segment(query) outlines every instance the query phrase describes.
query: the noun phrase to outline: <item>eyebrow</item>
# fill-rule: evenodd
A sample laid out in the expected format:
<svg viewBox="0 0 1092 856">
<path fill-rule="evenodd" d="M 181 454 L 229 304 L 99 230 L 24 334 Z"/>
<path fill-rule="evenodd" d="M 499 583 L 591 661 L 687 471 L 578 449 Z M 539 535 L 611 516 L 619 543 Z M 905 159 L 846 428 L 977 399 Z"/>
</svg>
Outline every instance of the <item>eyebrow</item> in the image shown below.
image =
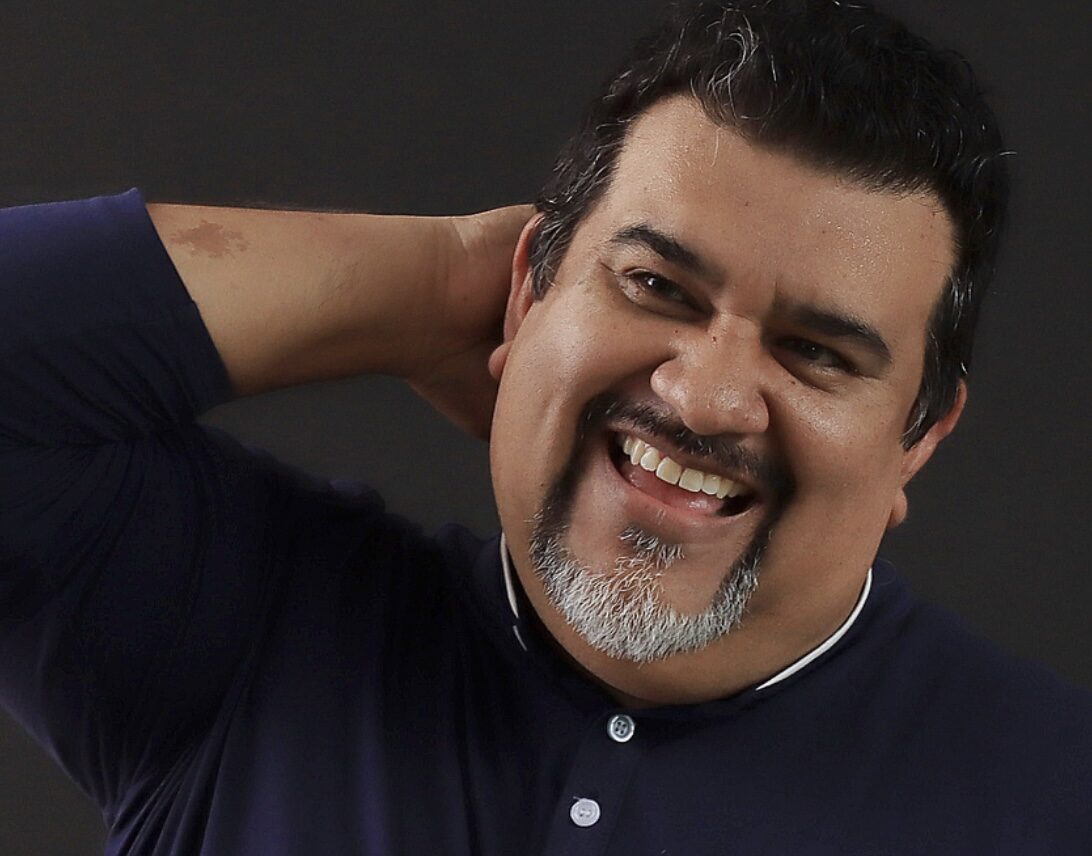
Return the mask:
<svg viewBox="0 0 1092 856">
<path fill-rule="evenodd" d="M 877 329 L 862 319 L 847 313 L 818 306 L 781 300 L 778 308 L 793 322 L 806 329 L 831 337 L 852 342 L 868 351 L 885 367 L 892 362 L 891 348 Z M 645 222 L 623 227 L 610 240 L 611 244 L 622 246 L 636 246 L 649 249 L 666 260 L 706 279 L 722 282 L 724 278 L 715 266 L 674 237 Z"/>
<path fill-rule="evenodd" d="M 779 301 L 779 307 L 788 319 L 804 328 L 833 338 L 847 340 L 860 346 L 869 352 L 885 366 L 889 365 L 892 360 L 890 347 L 876 328 L 859 318 L 845 313 L 808 304 L 801 304 L 785 301 Z"/>
<path fill-rule="evenodd" d="M 621 246 L 635 246 L 649 249 L 667 261 L 677 265 L 703 278 L 711 280 L 722 280 L 718 270 L 698 253 L 686 246 L 674 237 L 646 223 L 638 223 L 620 229 L 610 240 L 611 244 Z"/>
</svg>

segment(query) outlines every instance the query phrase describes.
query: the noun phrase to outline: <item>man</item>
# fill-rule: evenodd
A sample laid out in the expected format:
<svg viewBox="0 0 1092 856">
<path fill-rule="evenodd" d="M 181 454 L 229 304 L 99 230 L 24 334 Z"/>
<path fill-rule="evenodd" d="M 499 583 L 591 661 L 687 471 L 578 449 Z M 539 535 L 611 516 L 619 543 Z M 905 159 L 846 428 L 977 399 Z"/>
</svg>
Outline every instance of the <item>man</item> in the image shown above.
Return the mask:
<svg viewBox="0 0 1092 856">
<path fill-rule="evenodd" d="M 970 637 L 949 616 L 916 601 L 875 553 L 884 531 L 906 515 L 905 487 L 957 423 L 964 403 L 972 332 L 1002 218 L 1005 183 L 995 123 L 960 65 L 862 5 L 785 0 L 696 6 L 641 47 L 600 98 L 536 205 L 457 221 L 148 206 L 135 195 L 4 213 L 4 335 L 2 657 L 4 702 L 105 809 L 112 853 L 1087 853 L 1092 843 L 1086 812 L 1092 756 L 1088 697 Z M 493 478 L 504 537 L 483 544 L 454 528 L 427 540 L 363 490 L 312 483 L 192 423 L 197 413 L 228 396 L 365 371 L 401 375 L 462 426 L 490 435 Z"/>
</svg>

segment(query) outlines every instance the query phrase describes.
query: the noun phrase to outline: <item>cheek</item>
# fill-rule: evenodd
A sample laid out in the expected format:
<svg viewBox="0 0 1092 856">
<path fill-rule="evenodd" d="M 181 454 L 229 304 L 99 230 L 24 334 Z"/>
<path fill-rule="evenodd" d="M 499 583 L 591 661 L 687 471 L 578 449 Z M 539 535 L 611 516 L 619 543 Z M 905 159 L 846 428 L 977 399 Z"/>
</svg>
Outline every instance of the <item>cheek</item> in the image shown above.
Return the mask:
<svg viewBox="0 0 1092 856">
<path fill-rule="evenodd" d="M 616 314 L 595 299 L 595 287 L 576 284 L 549 294 L 529 311 L 514 341 L 501 378 L 491 443 L 491 457 L 498 499 L 518 493 L 538 495 L 546 491 L 569 460 L 581 415 L 591 399 L 614 386 L 647 359 L 640 353 L 648 348 L 649 337 L 635 336 L 624 328 Z M 535 510 L 522 508 L 520 514 Z"/>
<path fill-rule="evenodd" d="M 897 403 L 884 397 L 863 395 L 847 397 L 832 396 L 795 384 L 790 392 L 781 398 L 782 425 L 786 435 L 781 442 L 790 458 L 790 465 L 798 482 L 798 499 L 822 498 L 827 513 L 856 508 L 859 504 L 886 496 L 897 482 L 902 453 L 900 439 L 906 417 Z"/>
<path fill-rule="evenodd" d="M 553 408 L 583 408 L 590 398 L 626 380 L 634 374 L 651 373 L 664 349 L 663 331 L 642 323 L 617 305 L 622 299 L 611 294 L 603 283 L 590 279 L 566 287 L 554 286 L 558 290 L 533 307 L 516 337 L 510 360 L 516 370 L 510 376 L 507 370 L 501 382 L 537 390 L 543 405 Z"/>
<path fill-rule="evenodd" d="M 809 591 L 820 602 L 830 594 L 830 586 L 847 582 L 843 573 L 867 567 L 878 549 L 898 487 L 898 475 L 902 452 L 899 440 L 902 419 L 893 417 L 894 405 L 848 406 L 845 401 L 823 400 L 812 391 L 802 391 L 791 405 L 783 398 L 778 443 L 786 456 L 796 482 L 796 495 L 778 525 L 770 556 L 772 566 L 784 574 L 787 596 L 794 599 Z M 771 596 L 776 598 L 777 586 L 772 586 Z"/>
</svg>

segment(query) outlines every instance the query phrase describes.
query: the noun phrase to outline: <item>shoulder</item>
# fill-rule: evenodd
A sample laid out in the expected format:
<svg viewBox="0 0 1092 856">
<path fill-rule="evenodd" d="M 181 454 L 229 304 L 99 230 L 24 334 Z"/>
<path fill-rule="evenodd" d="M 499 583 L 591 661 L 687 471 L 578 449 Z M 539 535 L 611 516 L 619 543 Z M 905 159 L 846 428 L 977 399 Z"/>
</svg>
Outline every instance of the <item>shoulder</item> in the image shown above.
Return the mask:
<svg viewBox="0 0 1092 856">
<path fill-rule="evenodd" d="M 884 613 L 884 599 L 891 607 L 888 618 L 873 620 L 872 641 L 863 643 L 859 672 L 888 726 L 902 734 L 907 750 L 933 759 L 935 768 L 974 770 L 983 788 L 996 788 L 1003 779 L 1048 801 L 1055 799 L 1081 801 L 1092 787 L 1092 694 L 1061 679 L 1044 666 L 1018 657 L 977 633 L 950 610 L 918 599 L 894 578 L 891 567 L 878 567 L 879 612 Z M 884 593 L 885 579 L 893 591 Z"/>
<path fill-rule="evenodd" d="M 1092 724 L 1092 692 L 1070 684 L 1043 665 L 1013 654 L 971 628 L 965 620 L 946 608 L 920 599 L 903 588 L 903 606 L 889 630 L 890 654 L 900 666 L 896 674 L 921 691 L 932 689 L 963 700 L 967 705 L 967 714 L 988 715 L 992 719 L 1003 718 L 1011 728 L 1048 719 L 1059 724 L 1067 718 L 1084 725 Z"/>
</svg>

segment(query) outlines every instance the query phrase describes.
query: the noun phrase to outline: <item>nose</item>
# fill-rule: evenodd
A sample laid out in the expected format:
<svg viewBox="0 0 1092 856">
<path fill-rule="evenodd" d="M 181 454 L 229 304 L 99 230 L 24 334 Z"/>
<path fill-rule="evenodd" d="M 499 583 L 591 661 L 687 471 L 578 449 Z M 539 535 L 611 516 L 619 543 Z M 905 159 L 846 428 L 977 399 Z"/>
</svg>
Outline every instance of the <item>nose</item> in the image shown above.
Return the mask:
<svg viewBox="0 0 1092 856">
<path fill-rule="evenodd" d="M 725 434 L 745 435 L 765 432 L 769 424 L 769 413 L 761 376 L 761 345 L 758 337 L 744 330 L 703 330 L 678 343 L 670 357 L 657 366 L 651 377 L 652 391 L 668 404 L 689 429 L 698 434 L 711 436 Z"/>
</svg>

